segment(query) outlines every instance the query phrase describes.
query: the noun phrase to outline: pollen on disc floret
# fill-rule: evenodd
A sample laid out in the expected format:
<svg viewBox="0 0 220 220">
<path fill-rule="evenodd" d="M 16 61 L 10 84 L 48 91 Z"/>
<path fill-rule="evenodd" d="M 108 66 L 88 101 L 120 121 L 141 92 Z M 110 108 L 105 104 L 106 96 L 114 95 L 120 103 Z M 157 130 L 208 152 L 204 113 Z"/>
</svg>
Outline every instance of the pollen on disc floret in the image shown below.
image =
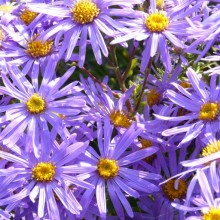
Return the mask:
<svg viewBox="0 0 220 220">
<path fill-rule="evenodd" d="M 53 45 L 53 42 L 49 40 L 48 40 L 43 43 L 43 41 L 41 40 L 36 40 L 37 36 L 35 36 L 33 40 L 28 42 L 27 46 L 27 50 L 26 51 L 30 56 L 34 58 L 38 58 L 46 56 L 50 53 Z"/>
<path fill-rule="evenodd" d="M 205 120 L 207 121 L 214 120 L 218 117 L 219 111 L 219 104 L 217 103 L 209 102 L 211 103 L 206 103 L 202 105 L 200 110 L 199 117 L 200 120 Z"/>
<path fill-rule="evenodd" d="M 39 162 L 32 170 L 32 178 L 39 182 L 49 182 L 53 180 L 55 173 L 56 166 L 53 163 L 49 162 Z"/>
<path fill-rule="evenodd" d="M 169 18 L 167 16 L 160 12 L 156 12 L 151 14 L 146 18 L 145 22 L 147 29 L 151 32 L 163 32 L 168 26 L 169 22 Z"/>
<path fill-rule="evenodd" d="M 126 114 L 125 115 L 122 111 L 118 110 L 113 110 L 115 111 L 112 111 L 109 115 L 110 120 L 113 125 L 117 127 L 120 127 L 127 128 L 131 125 L 131 121 Z"/>
<path fill-rule="evenodd" d="M 25 8 L 23 12 L 21 13 L 20 18 L 26 25 L 28 25 L 37 17 L 38 13 L 31 11 L 26 8 Z"/>
<path fill-rule="evenodd" d="M 38 114 L 44 111 L 45 111 L 46 105 L 46 104 L 43 98 L 39 95 L 35 93 L 28 99 L 28 101 L 26 103 L 27 108 L 30 113 L 33 114 Z"/>
<path fill-rule="evenodd" d="M 80 24 L 86 24 L 91 22 L 99 15 L 100 11 L 100 10 L 96 4 L 90 0 L 78 0 L 74 5 L 71 10 L 71 11 L 73 14 L 73 20 Z"/>
<path fill-rule="evenodd" d="M 105 179 L 109 179 L 114 177 L 118 174 L 119 168 L 116 161 L 111 159 L 105 158 L 101 158 L 98 163 L 97 166 L 98 171 L 99 175 Z"/>
<path fill-rule="evenodd" d="M 171 200 L 178 199 L 179 199 L 183 198 L 186 194 L 187 190 L 187 185 L 186 181 L 181 179 L 179 180 L 178 181 L 178 186 L 179 187 L 175 188 L 175 183 L 176 179 L 172 179 L 170 180 L 164 184 L 163 189 L 165 195 L 167 195 L 165 196 Z"/>
</svg>

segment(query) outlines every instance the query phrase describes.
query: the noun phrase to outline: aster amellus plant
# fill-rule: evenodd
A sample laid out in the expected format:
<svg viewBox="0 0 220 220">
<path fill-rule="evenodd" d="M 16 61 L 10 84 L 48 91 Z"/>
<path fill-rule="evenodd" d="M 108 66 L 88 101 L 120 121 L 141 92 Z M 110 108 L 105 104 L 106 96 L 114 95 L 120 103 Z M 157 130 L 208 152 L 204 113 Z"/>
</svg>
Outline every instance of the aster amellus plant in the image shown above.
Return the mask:
<svg viewBox="0 0 220 220">
<path fill-rule="evenodd" d="M 186 0 L 18 0 L 0 0 L 0 220 L 66 220 L 129 219 L 182 220 L 187 219 L 220 220 L 220 185 L 219 181 L 220 159 L 220 66 L 219 62 L 220 40 L 220 0 Z"/>
<path fill-rule="evenodd" d="M 182 48 L 186 47 L 182 40 L 182 36 L 186 33 L 187 23 L 183 17 L 182 19 L 179 13 L 178 16 L 178 20 L 174 15 L 169 13 L 164 10 L 159 10 L 157 9 L 154 1 L 149 1 L 151 2 L 148 13 L 144 12 L 140 12 L 140 14 L 138 18 L 128 20 L 126 23 L 131 32 L 127 33 L 124 33 L 123 36 L 120 36 L 111 42 L 113 44 L 123 42 L 132 39 L 139 41 L 144 41 L 144 49 L 142 53 L 142 56 L 140 70 L 143 72 L 146 68 L 151 57 L 154 57 L 158 51 L 161 58 L 161 61 L 167 71 L 171 71 L 172 67 L 171 60 L 169 53 L 168 43 L 166 39 L 167 39 L 175 46 L 173 47 Z M 177 39 L 176 35 L 181 37 L 178 38 Z M 176 29 L 178 26 L 178 32 Z"/>
<path fill-rule="evenodd" d="M 21 67 L 24 74 L 28 73 L 32 75 L 32 79 L 34 77 L 38 78 L 39 70 L 43 71 L 47 64 L 48 60 L 53 59 L 56 61 L 58 56 L 56 47 L 54 47 L 54 41 L 50 40 L 43 42 L 40 40 L 36 40 L 40 33 L 33 33 L 26 31 L 22 28 L 17 31 L 10 29 L 4 25 L 1 26 L 2 34 L 3 39 L 3 32 L 5 36 L 2 42 L 2 49 L 0 55 L 1 58 L 7 59 L 7 63 L 10 64 L 16 65 Z M 7 35 L 7 40 L 6 38 Z"/>
</svg>

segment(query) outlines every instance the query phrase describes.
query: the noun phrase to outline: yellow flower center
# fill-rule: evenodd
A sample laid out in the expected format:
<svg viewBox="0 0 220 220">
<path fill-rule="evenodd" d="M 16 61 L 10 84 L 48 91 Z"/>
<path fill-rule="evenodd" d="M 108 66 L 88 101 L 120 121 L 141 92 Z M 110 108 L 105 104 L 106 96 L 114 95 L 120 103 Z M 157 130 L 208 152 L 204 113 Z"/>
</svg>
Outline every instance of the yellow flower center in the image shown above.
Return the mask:
<svg viewBox="0 0 220 220">
<path fill-rule="evenodd" d="M 213 207 L 212 207 L 208 212 L 203 215 L 203 220 L 219 220 L 220 218 L 220 208 L 217 208 L 217 209 Z"/>
<path fill-rule="evenodd" d="M 157 93 L 155 89 L 150 89 L 149 93 L 147 95 L 147 102 L 150 107 L 152 107 L 154 105 L 159 103 L 161 95 L 158 91 Z"/>
<path fill-rule="evenodd" d="M 181 199 L 182 198 L 186 195 L 187 189 L 187 185 L 185 181 L 180 179 L 178 184 L 178 188 L 176 189 L 174 184 L 175 184 L 176 179 L 172 179 L 170 180 L 164 184 L 163 190 L 165 195 L 171 200 L 177 199 Z"/>
<path fill-rule="evenodd" d="M 45 104 L 45 102 L 42 97 L 35 93 L 31 96 L 31 98 L 27 101 L 26 105 L 29 112 L 33 114 L 38 114 L 44 111 L 46 107 Z"/>
<path fill-rule="evenodd" d="M 119 170 L 119 168 L 116 161 L 114 160 L 109 159 L 105 158 L 101 158 L 98 163 L 97 166 L 98 172 L 101 177 L 105 179 L 109 179 L 115 177 L 117 174 Z"/>
<path fill-rule="evenodd" d="M 213 143 L 208 144 L 207 146 L 202 149 L 202 153 L 201 153 L 203 157 L 208 156 L 214 153 L 216 153 L 220 151 L 220 140 L 217 141 Z"/>
<path fill-rule="evenodd" d="M 199 117 L 200 120 L 215 120 L 217 117 L 219 113 L 219 104 L 217 103 L 205 103 L 207 104 L 203 104 L 200 110 Z"/>
<path fill-rule="evenodd" d="M 12 11 L 13 7 L 14 6 L 10 4 L 8 5 L 2 4 L 4 5 L 0 5 L 0 12 L 8 13 Z"/>
<path fill-rule="evenodd" d="M 52 181 L 55 174 L 55 172 L 56 166 L 53 164 L 49 162 L 41 162 L 39 163 L 33 168 L 32 173 L 32 178 L 39 182 L 48 182 Z"/>
<path fill-rule="evenodd" d="M 33 39 L 35 40 L 28 42 L 27 46 L 27 50 L 26 51 L 30 56 L 34 58 L 38 58 L 46 56 L 50 53 L 53 45 L 53 42 L 49 40 L 44 42 L 43 44 L 42 40 L 37 40 Z M 36 35 L 35 38 L 37 37 Z"/>
<path fill-rule="evenodd" d="M 22 13 L 21 12 L 20 19 L 27 25 L 28 25 L 35 19 L 38 14 L 38 13 L 30 11 L 26 8 Z"/>
<path fill-rule="evenodd" d="M 94 3 L 90 0 L 78 0 L 71 10 L 72 14 L 73 12 L 73 17 L 74 21 L 78 22 L 80 24 L 86 24 L 91 22 L 99 15 L 100 11 L 100 10 L 95 3 Z"/>
<path fill-rule="evenodd" d="M 119 110 L 115 110 L 117 111 L 112 111 L 109 116 L 111 122 L 114 126 L 128 128 L 131 124 L 131 122 L 125 114 Z"/>
<path fill-rule="evenodd" d="M 163 14 L 159 12 L 151 14 L 146 18 L 145 22 L 146 26 L 150 32 L 160 32 L 164 31 L 167 27 L 169 23 L 169 21 L 168 17 L 167 17 Z"/>
</svg>

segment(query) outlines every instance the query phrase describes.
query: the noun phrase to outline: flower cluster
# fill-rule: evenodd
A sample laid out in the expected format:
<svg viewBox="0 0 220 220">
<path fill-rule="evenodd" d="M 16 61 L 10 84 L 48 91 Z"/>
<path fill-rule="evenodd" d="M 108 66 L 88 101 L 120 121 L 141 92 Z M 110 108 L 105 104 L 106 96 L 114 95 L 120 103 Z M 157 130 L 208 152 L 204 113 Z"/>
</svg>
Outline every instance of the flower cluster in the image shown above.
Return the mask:
<svg viewBox="0 0 220 220">
<path fill-rule="evenodd" d="M 0 219 L 46 219 L 54 220 L 75 219 L 154 219 L 158 220 L 189 219 L 214 220 L 220 219 L 220 159 L 220 80 L 219 76 L 220 64 L 220 4 L 219 0 L 206 1 L 200 0 L 126 0 L 0 0 Z"/>
</svg>

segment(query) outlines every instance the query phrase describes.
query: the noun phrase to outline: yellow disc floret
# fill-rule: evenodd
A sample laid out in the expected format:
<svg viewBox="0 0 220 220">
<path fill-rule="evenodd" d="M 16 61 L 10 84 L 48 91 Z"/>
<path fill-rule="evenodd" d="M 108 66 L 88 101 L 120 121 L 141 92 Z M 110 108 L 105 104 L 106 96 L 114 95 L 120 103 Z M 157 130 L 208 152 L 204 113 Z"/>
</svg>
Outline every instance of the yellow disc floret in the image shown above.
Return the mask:
<svg viewBox="0 0 220 220">
<path fill-rule="evenodd" d="M 31 11 L 26 8 L 25 9 L 22 13 L 21 12 L 20 19 L 27 25 L 28 25 L 35 19 L 38 14 L 39 13 L 33 12 Z"/>
<path fill-rule="evenodd" d="M 28 42 L 27 46 L 27 50 L 26 51 L 30 56 L 34 58 L 38 58 L 46 56 L 50 53 L 53 45 L 53 42 L 49 40 L 44 42 L 43 44 L 42 40 L 37 40 L 35 39 L 33 40 L 29 42 Z"/>
<path fill-rule="evenodd" d="M 56 167 L 53 163 L 49 162 L 39 162 L 32 170 L 32 178 L 39 182 L 49 182 L 53 180 L 55 173 Z"/>
<path fill-rule="evenodd" d="M 146 26 L 150 32 L 161 32 L 163 31 L 168 27 L 169 21 L 168 17 L 162 13 L 158 12 L 157 13 L 153 13 L 148 16 L 145 21 Z"/>
<path fill-rule="evenodd" d="M 209 144 L 207 146 L 202 149 L 202 155 L 203 157 L 208 156 L 214 153 L 216 153 L 220 151 L 220 140 L 217 141 Z"/>
<path fill-rule="evenodd" d="M 219 220 L 220 218 L 220 208 L 216 208 L 212 207 L 208 212 L 204 214 L 202 219 L 205 220 Z"/>
<path fill-rule="evenodd" d="M 201 120 L 215 120 L 217 117 L 219 113 L 219 104 L 217 103 L 207 103 L 202 105 L 200 110 L 199 117 L 197 117 Z"/>
<path fill-rule="evenodd" d="M 179 187 L 175 188 L 175 183 L 176 179 L 172 179 L 170 180 L 164 184 L 163 189 L 165 195 L 167 195 L 165 196 L 171 200 L 178 199 L 179 199 L 183 198 L 186 194 L 187 190 L 187 186 L 186 181 L 185 181 L 181 179 L 180 179 L 178 183 L 178 186 Z"/>
<path fill-rule="evenodd" d="M 131 124 L 131 122 L 125 114 L 119 110 L 114 110 L 116 111 L 112 111 L 109 116 L 110 120 L 113 125 L 117 127 L 121 127 L 128 128 Z"/>
<path fill-rule="evenodd" d="M 34 114 L 38 114 L 44 111 L 46 107 L 44 99 L 40 96 L 38 94 L 34 93 L 29 99 L 26 103 L 27 108 L 30 113 Z"/>
<path fill-rule="evenodd" d="M 100 176 L 105 179 L 109 179 L 114 177 L 118 174 L 119 168 L 116 161 L 114 160 L 109 159 L 105 158 L 101 158 L 98 163 L 97 165 L 97 169 Z"/>
<path fill-rule="evenodd" d="M 150 90 L 147 95 L 147 102 L 150 107 L 152 107 L 154 105 L 159 103 L 161 96 L 161 94 L 154 89 L 150 89 Z"/>
<path fill-rule="evenodd" d="M 86 24 L 91 22 L 99 15 L 100 11 L 100 10 L 95 3 L 90 0 L 78 0 L 74 5 L 71 11 L 73 14 L 73 20 L 80 24 Z"/>
</svg>

